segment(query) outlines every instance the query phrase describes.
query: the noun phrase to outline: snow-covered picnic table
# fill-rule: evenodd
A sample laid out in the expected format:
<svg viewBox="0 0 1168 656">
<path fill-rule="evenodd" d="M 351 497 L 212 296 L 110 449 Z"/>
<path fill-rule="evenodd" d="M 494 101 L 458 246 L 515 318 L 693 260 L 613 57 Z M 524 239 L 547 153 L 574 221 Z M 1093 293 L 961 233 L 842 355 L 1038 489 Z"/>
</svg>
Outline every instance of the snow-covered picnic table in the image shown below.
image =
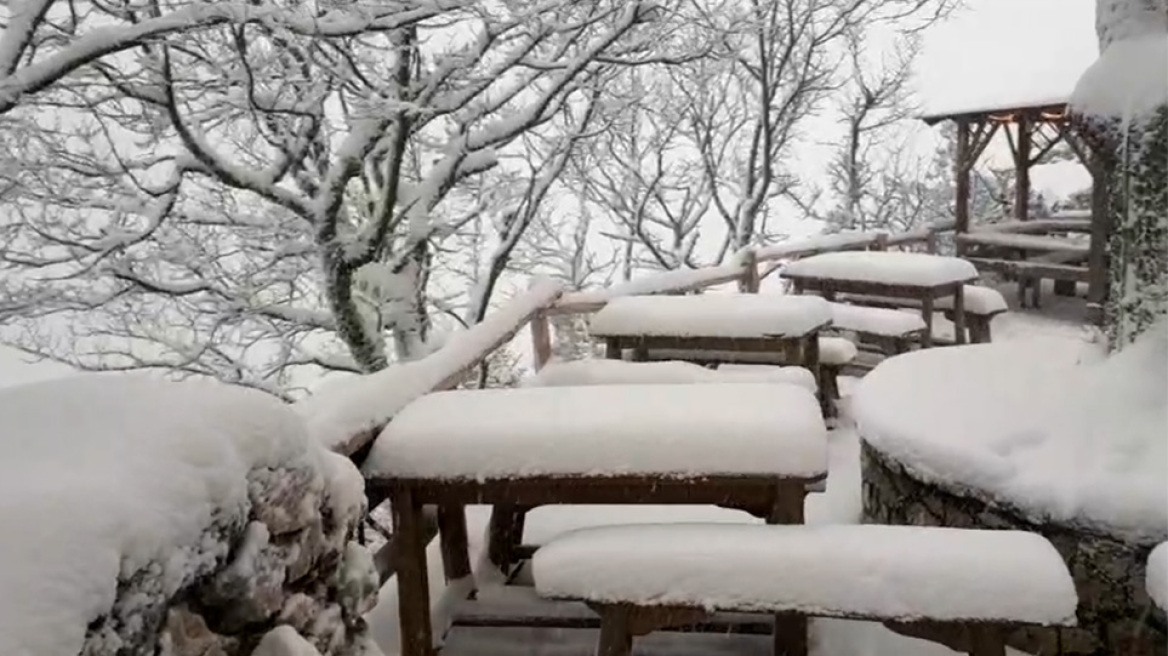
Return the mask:
<svg viewBox="0 0 1168 656">
<path fill-rule="evenodd" d="M 958 343 L 965 343 L 964 284 L 978 279 L 978 272 L 971 263 L 963 259 L 920 253 L 874 251 L 824 253 L 790 263 L 780 275 L 793 282 L 797 294 L 810 291 L 817 292 L 830 301 L 835 299 L 837 293 L 871 295 L 913 299 L 920 302 L 922 315 L 927 327 L 922 337 L 922 346 L 931 346 L 933 314 L 939 299 L 952 297 L 956 339 Z"/>
<path fill-rule="evenodd" d="M 406 407 L 378 438 L 364 467 L 370 491 L 388 495 L 393 510 L 402 655 L 430 654 L 433 638 L 428 599 L 425 547 L 421 530 L 423 505 L 437 505 L 446 579 L 466 579 L 470 574 L 464 506 L 468 504 L 494 505 L 487 553 L 493 565 L 508 570 L 516 559 L 525 510 L 547 504 L 698 504 L 736 508 L 777 523 L 802 523 L 804 496 L 827 475 L 827 431 L 814 395 L 804 387 L 783 383 L 702 384 L 545 387 L 444 392 L 428 395 Z"/>
<path fill-rule="evenodd" d="M 632 349 L 633 360 L 643 361 L 651 358 L 654 352 L 668 352 L 670 359 L 679 359 L 678 354 L 693 353 L 711 355 L 720 353 L 773 355 L 785 364 L 803 366 L 819 378 L 819 349 L 818 332 L 832 323 L 831 306 L 821 298 L 810 297 L 742 294 L 707 294 L 696 296 L 634 296 L 615 299 L 594 315 L 590 327 L 591 336 L 606 343 L 606 358 L 621 359 L 625 350 Z"/>
</svg>

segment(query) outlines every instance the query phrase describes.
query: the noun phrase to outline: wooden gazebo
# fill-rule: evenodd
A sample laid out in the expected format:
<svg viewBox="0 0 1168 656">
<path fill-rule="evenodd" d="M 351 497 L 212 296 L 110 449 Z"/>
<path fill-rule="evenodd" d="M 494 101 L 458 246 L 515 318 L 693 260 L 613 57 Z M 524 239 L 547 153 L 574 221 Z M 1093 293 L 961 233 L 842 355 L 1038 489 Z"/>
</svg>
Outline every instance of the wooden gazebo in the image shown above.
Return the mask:
<svg viewBox="0 0 1168 656">
<path fill-rule="evenodd" d="M 1093 187 L 1090 229 L 1090 248 L 1087 260 L 1088 319 L 1099 321 L 1106 292 L 1106 246 L 1108 231 L 1106 216 L 1106 186 L 1101 162 L 1087 140 L 1077 133 L 1069 118 L 1068 98 L 1064 96 L 1028 99 L 956 108 L 924 115 L 921 119 L 930 126 L 946 121 L 954 121 L 957 131 L 955 174 L 956 197 L 955 220 L 958 235 L 970 232 L 971 172 L 993 138 L 1000 132 L 1004 133 L 1010 147 L 1016 175 L 1012 219 L 1018 222 L 1030 221 L 1031 170 L 1060 143 L 1065 143 L 1092 175 Z M 1054 266 L 1047 272 L 1060 271 Z"/>
</svg>

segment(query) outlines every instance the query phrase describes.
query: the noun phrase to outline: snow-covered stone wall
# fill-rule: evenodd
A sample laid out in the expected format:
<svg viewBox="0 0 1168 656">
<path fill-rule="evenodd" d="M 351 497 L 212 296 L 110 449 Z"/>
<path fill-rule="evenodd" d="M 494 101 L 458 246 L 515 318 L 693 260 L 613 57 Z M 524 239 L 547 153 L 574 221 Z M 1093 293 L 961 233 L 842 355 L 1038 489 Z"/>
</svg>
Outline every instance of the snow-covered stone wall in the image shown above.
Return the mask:
<svg viewBox="0 0 1168 656">
<path fill-rule="evenodd" d="M 353 540 L 366 509 L 362 478 L 352 463 L 313 442 L 299 416 L 273 396 L 215 383 L 173 383 L 145 377 L 97 375 L 13 388 L 0 392 L 0 533 L 0 653 L 16 656 L 249 656 L 301 656 L 309 645 L 323 656 L 353 656 L 372 652 L 362 617 L 376 601 L 377 579 L 369 552 Z"/>
</svg>

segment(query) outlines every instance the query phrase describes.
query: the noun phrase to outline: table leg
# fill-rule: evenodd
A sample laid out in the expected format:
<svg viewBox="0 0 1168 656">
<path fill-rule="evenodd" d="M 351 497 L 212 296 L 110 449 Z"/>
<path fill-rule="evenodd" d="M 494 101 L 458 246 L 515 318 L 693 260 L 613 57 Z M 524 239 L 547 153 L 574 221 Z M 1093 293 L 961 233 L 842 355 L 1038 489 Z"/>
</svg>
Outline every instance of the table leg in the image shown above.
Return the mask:
<svg viewBox="0 0 1168 656">
<path fill-rule="evenodd" d="M 489 526 L 488 543 L 487 547 L 489 560 L 505 575 L 509 576 L 516 557 L 516 548 L 521 544 L 525 521 L 526 508 L 510 504 L 498 504 L 493 507 Z"/>
<path fill-rule="evenodd" d="M 928 348 L 932 346 L 933 336 L 934 306 L 934 298 L 930 295 L 921 299 L 922 301 L 922 316 L 926 327 L 921 339 L 921 344 L 922 348 Z"/>
<path fill-rule="evenodd" d="M 773 655 L 778 656 L 808 656 L 808 642 L 807 637 L 808 629 L 806 617 L 798 614 L 776 614 L 774 618 L 773 641 Z M 801 483 L 784 482 L 777 486 L 773 505 L 770 514 L 766 519 L 766 524 L 805 524 L 804 506 L 807 493 L 805 484 Z"/>
<path fill-rule="evenodd" d="M 618 360 L 622 359 L 622 352 L 619 341 L 614 338 L 606 338 L 605 343 L 605 359 L 614 359 Z"/>
<path fill-rule="evenodd" d="M 469 552 L 465 507 L 461 504 L 441 504 L 438 508 L 438 520 L 445 578 L 448 583 L 468 577 L 472 574 Z"/>
<path fill-rule="evenodd" d="M 817 385 L 817 396 L 820 403 L 822 413 L 826 417 L 833 416 L 834 412 L 833 405 L 834 401 L 832 397 L 831 386 L 825 383 L 822 366 L 820 360 L 819 340 L 817 333 L 801 339 L 801 364 L 811 372 Z"/>
<path fill-rule="evenodd" d="M 401 656 L 433 656 L 433 632 L 431 624 L 425 541 L 422 533 L 423 509 L 409 489 L 397 488 L 391 494 L 391 504 L 395 543 L 397 547 L 395 569 L 398 592 L 398 604 L 401 650 Z"/>
<path fill-rule="evenodd" d="M 967 343 L 966 334 L 966 320 L 964 304 L 964 284 L 958 284 L 953 295 L 954 301 L 954 319 L 955 341 L 958 345 Z"/>
</svg>

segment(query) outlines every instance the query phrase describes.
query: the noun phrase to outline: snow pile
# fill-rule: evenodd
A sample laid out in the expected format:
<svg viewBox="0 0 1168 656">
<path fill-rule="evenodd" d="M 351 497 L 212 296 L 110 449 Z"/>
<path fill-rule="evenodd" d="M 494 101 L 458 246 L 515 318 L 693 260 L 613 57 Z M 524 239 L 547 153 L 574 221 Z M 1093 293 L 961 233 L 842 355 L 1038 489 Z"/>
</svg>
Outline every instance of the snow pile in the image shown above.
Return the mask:
<svg viewBox="0 0 1168 656">
<path fill-rule="evenodd" d="M 812 296 L 737 294 L 711 294 L 698 296 L 644 296 L 624 297 L 612 300 L 592 318 L 591 333 L 597 336 L 642 336 L 752 338 L 775 336 L 801 336 L 831 322 L 831 310 L 829 304 L 821 298 Z"/>
<path fill-rule="evenodd" d="M 1146 574 L 1146 581 L 1147 593 L 1152 600 L 1161 610 L 1168 611 L 1168 542 L 1159 544 L 1155 547 L 1148 558 Z"/>
<path fill-rule="evenodd" d="M 483 355 L 506 343 L 540 310 L 552 304 L 563 290 L 560 284 L 549 280 L 537 279 L 528 290 L 468 330 L 453 335 L 440 350 L 421 360 L 395 365 L 376 373 L 352 378 L 334 383 L 293 406 L 308 425 L 309 432 L 315 440 L 334 451 L 351 454 L 362 446 L 401 409 L 416 399 L 437 389 L 448 389 L 455 386 Z"/>
<path fill-rule="evenodd" d="M 259 622 L 281 609 L 283 581 L 305 577 L 317 558 L 339 550 L 364 507 L 362 482 L 351 464 L 337 462 L 310 440 L 300 418 L 279 400 L 260 392 L 208 382 L 167 382 L 144 376 L 90 375 L 0 390 L 0 526 L 5 536 L 0 547 L 0 654 L 47 656 L 101 655 L 145 650 L 165 639 L 176 645 L 195 634 L 217 640 L 197 613 L 168 605 L 176 598 L 197 597 L 202 605 L 222 611 L 218 631 L 233 622 Z M 300 614 L 329 630 L 325 599 L 317 610 Z M 343 637 L 342 611 L 336 610 L 335 622 Z"/>
<path fill-rule="evenodd" d="M 1164 25 L 1168 18 L 1149 12 L 1144 18 L 1149 19 L 1135 32 L 1120 40 L 1113 41 L 1104 49 L 1099 58 L 1082 76 L 1072 95 L 1070 103 L 1073 111 L 1081 114 L 1121 118 L 1125 120 L 1149 116 L 1159 107 L 1168 104 L 1168 28 Z"/>
<path fill-rule="evenodd" d="M 802 387 L 786 384 L 743 383 L 737 384 L 626 385 L 500 389 L 442 392 L 425 396 L 404 409 L 379 436 L 364 466 L 366 475 L 447 479 L 492 479 L 548 475 L 612 476 L 645 474 L 660 475 L 774 475 L 815 478 L 826 473 L 827 432 L 814 395 Z"/>
<path fill-rule="evenodd" d="M 624 602 L 760 612 L 795 611 L 821 616 L 913 619 L 1013 621 L 1050 625 L 1074 625 L 1077 600 L 1074 585 L 1058 551 L 1041 536 L 1025 532 L 868 525 L 800 526 L 758 526 L 731 524 L 676 524 L 602 527 L 571 532 L 545 545 L 533 557 L 533 573 L 540 596 L 603 602 Z"/>
<path fill-rule="evenodd" d="M 784 382 L 799 385 L 813 391 L 817 388 L 811 372 L 801 367 L 740 366 L 724 365 L 714 370 L 693 363 L 678 361 L 646 362 L 632 362 L 608 359 L 583 360 L 550 362 L 535 375 L 524 380 L 523 385 L 529 387 L 551 387 L 589 385 L 616 385 L 775 382 Z"/>
<path fill-rule="evenodd" d="M 882 363 L 860 384 L 853 403 L 861 434 L 874 448 L 907 466 L 919 478 L 1008 503 L 1038 521 L 1050 520 L 1096 528 L 1140 543 L 1168 538 L 1168 500 L 1163 491 L 1168 472 L 1168 323 L 1162 320 L 1127 349 L 1100 362 L 1075 365 L 1080 347 L 1055 341 L 1013 342 L 914 352 Z"/>
<path fill-rule="evenodd" d="M 805 278 L 856 281 L 890 285 L 932 286 L 973 280 L 979 277 L 976 268 L 968 261 L 958 258 L 910 252 L 862 251 L 847 251 L 817 255 L 790 263 L 780 275 L 787 278 Z"/>
</svg>

